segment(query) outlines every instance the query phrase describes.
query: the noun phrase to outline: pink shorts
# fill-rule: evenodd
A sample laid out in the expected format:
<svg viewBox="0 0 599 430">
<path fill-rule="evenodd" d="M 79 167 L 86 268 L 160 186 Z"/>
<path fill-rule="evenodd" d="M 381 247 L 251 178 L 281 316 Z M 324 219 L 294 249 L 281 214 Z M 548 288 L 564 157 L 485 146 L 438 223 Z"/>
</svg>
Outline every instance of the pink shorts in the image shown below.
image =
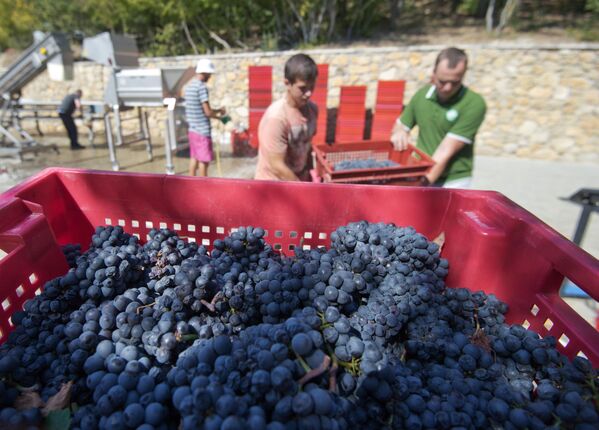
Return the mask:
<svg viewBox="0 0 599 430">
<path fill-rule="evenodd" d="M 212 161 L 213 159 L 212 141 L 211 137 L 208 137 L 195 132 L 189 131 L 188 135 L 190 151 L 190 156 L 198 161 L 208 163 Z"/>
</svg>

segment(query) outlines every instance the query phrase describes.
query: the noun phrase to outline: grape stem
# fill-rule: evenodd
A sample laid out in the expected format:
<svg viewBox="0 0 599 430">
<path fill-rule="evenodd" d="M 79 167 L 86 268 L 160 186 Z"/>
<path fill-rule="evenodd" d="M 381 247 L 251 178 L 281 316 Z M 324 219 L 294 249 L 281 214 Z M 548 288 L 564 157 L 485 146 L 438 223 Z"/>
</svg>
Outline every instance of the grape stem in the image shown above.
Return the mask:
<svg viewBox="0 0 599 430">
<path fill-rule="evenodd" d="M 337 383 L 336 378 L 338 367 L 338 363 L 337 359 L 335 355 L 333 355 L 332 360 L 332 365 L 329 371 L 329 391 L 334 392 L 332 393 L 337 393 Z"/>
<path fill-rule="evenodd" d="M 301 385 L 303 385 L 310 380 L 321 375 L 326 372 L 330 365 L 331 361 L 330 357 L 327 355 L 325 355 L 321 364 L 318 368 L 309 371 L 297 382 Z"/>
<path fill-rule="evenodd" d="M 199 301 L 205 306 L 212 312 L 215 312 L 215 306 L 216 302 L 220 299 L 221 295 L 222 295 L 220 290 L 212 299 L 211 302 L 207 302 L 204 298 Z"/>
<path fill-rule="evenodd" d="M 156 303 L 155 301 L 146 305 L 142 305 L 136 308 L 136 313 L 139 315 L 141 309 L 154 306 Z"/>
</svg>

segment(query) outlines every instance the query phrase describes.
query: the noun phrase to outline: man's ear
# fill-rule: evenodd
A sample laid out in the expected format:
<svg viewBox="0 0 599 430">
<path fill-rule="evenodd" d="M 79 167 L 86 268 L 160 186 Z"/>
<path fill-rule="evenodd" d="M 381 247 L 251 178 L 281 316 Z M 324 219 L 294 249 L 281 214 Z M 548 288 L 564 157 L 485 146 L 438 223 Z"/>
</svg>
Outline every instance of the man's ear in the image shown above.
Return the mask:
<svg viewBox="0 0 599 430">
<path fill-rule="evenodd" d="M 285 77 L 284 82 L 285 86 L 290 86 L 293 84 L 286 78 Z"/>
</svg>

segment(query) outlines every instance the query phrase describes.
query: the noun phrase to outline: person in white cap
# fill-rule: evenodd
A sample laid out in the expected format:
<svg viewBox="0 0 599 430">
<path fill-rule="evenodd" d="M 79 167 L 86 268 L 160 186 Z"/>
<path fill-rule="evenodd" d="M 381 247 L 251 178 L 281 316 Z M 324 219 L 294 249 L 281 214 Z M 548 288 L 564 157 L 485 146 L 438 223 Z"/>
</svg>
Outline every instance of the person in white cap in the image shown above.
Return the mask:
<svg viewBox="0 0 599 430">
<path fill-rule="evenodd" d="M 220 118 L 226 114 L 225 108 L 216 109 L 211 107 L 209 100 L 209 92 L 206 84 L 215 70 L 213 62 L 208 59 L 202 59 L 198 61 L 196 68 L 196 77 L 186 87 L 184 95 L 185 99 L 185 104 L 186 118 L 189 128 L 188 134 L 190 150 L 190 154 L 189 175 L 195 176 L 199 169 L 199 176 L 207 176 L 208 172 L 208 167 L 213 158 L 210 118 Z"/>
</svg>

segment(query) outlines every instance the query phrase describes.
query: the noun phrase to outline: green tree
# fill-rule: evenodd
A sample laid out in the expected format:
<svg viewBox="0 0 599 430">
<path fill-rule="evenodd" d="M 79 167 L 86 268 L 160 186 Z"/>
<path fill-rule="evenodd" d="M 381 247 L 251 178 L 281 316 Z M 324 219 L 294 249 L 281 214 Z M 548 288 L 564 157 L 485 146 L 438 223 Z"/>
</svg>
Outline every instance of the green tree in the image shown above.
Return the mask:
<svg viewBox="0 0 599 430">
<path fill-rule="evenodd" d="M 24 0 L 0 0 L 0 35 L 0 49 L 3 50 L 10 47 L 15 48 L 24 48 L 33 42 L 32 30 L 36 29 L 39 24 L 35 12 L 35 7 L 31 2 Z"/>
</svg>

